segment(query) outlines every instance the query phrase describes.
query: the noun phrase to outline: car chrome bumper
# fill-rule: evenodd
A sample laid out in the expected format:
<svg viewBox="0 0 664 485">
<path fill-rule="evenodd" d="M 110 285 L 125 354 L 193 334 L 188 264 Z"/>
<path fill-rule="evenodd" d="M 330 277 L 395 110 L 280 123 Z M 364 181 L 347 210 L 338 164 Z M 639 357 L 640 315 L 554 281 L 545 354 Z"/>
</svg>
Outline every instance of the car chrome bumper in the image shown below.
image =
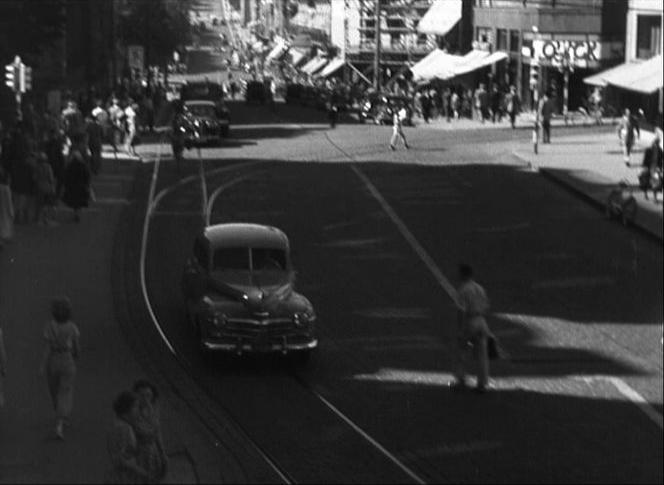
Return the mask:
<svg viewBox="0 0 664 485">
<path fill-rule="evenodd" d="M 314 338 L 304 342 L 289 342 L 285 337 L 280 343 L 271 342 L 265 345 L 258 344 L 251 342 L 239 340 L 236 342 L 222 342 L 215 340 L 203 340 L 202 345 L 206 350 L 239 353 L 267 353 L 278 352 L 285 353 L 315 349 L 318 345 L 318 340 Z"/>
</svg>

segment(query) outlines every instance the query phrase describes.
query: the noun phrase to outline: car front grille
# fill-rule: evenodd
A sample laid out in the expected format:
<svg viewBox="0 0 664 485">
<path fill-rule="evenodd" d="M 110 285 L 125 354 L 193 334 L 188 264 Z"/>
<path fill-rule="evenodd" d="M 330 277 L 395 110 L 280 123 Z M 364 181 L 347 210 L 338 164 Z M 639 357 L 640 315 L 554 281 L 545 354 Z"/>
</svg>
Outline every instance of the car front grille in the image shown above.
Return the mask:
<svg viewBox="0 0 664 485">
<path fill-rule="evenodd" d="M 232 338 L 253 339 L 276 339 L 298 333 L 301 333 L 301 329 L 296 326 L 290 318 L 266 318 L 262 319 L 242 318 L 229 318 L 223 329 L 224 335 Z"/>
</svg>

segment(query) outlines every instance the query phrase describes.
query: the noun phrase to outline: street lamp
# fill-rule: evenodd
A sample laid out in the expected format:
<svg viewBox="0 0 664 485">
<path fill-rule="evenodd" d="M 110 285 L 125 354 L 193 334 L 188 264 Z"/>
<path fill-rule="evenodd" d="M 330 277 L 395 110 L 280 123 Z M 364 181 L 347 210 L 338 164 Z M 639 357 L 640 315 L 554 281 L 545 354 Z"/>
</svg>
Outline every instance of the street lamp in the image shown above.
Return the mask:
<svg viewBox="0 0 664 485">
<path fill-rule="evenodd" d="M 535 118 L 532 135 L 532 140 L 534 153 L 538 154 L 539 121 L 539 87 L 540 77 L 539 68 L 540 62 L 539 54 L 533 48 L 531 59 L 531 74 L 530 85 L 533 92 L 533 99 L 535 111 Z M 540 41 L 540 34 L 537 26 L 532 26 L 532 30 L 535 35 L 536 40 Z"/>
</svg>

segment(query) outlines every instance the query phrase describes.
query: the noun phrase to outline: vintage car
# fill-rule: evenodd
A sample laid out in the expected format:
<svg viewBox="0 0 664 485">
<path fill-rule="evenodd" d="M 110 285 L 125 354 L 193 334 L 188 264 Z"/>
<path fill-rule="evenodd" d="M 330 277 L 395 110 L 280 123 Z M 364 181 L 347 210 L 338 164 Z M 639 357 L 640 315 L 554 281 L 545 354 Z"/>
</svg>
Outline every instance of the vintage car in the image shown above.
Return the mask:
<svg viewBox="0 0 664 485">
<path fill-rule="evenodd" d="M 203 144 L 213 142 L 218 142 L 229 134 L 230 126 L 230 115 L 228 110 L 223 102 L 215 102 L 207 100 L 190 100 L 184 102 L 184 114 L 187 125 L 185 142 L 188 146 L 198 144 Z"/>
<path fill-rule="evenodd" d="M 294 290 L 294 271 L 291 265 L 288 237 L 275 227 L 245 223 L 227 223 L 207 227 L 195 240 L 192 257 L 188 260 L 183 274 L 182 285 L 188 318 L 204 351 L 222 351 L 240 354 L 273 352 L 290 353 L 305 360 L 317 345 L 315 330 L 316 315 L 310 301 Z"/>
<path fill-rule="evenodd" d="M 391 124 L 394 110 L 399 110 L 404 106 L 406 109 L 407 116 L 402 122 L 404 125 L 413 126 L 412 116 L 413 116 L 412 102 L 410 98 L 403 96 L 397 96 L 392 94 L 372 93 L 361 100 L 360 104 L 359 119 L 360 123 L 370 121 L 376 124 Z"/>
<path fill-rule="evenodd" d="M 264 104 L 270 100 L 271 94 L 267 86 L 263 82 L 252 80 L 247 82 L 244 90 L 245 100 L 247 104 Z"/>
</svg>

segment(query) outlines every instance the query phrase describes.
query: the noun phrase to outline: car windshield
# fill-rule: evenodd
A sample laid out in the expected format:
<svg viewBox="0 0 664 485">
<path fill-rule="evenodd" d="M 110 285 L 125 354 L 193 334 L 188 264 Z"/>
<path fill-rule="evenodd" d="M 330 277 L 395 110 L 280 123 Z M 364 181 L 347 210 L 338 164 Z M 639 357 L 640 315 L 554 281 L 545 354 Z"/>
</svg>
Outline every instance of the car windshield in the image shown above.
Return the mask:
<svg viewBox="0 0 664 485">
<path fill-rule="evenodd" d="M 203 117 L 215 117 L 215 107 L 211 105 L 187 105 L 187 108 L 192 115 Z"/>
<path fill-rule="evenodd" d="M 269 248 L 243 248 L 219 248 L 214 252 L 213 267 L 215 271 L 227 271 L 231 270 L 240 271 L 250 271 L 250 252 L 254 271 L 284 271 L 287 267 L 287 260 L 286 253 L 283 249 Z"/>
<path fill-rule="evenodd" d="M 234 270 L 240 270 L 249 271 L 250 267 L 249 258 L 249 249 L 245 247 L 239 248 L 222 248 L 215 250 L 213 260 L 213 267 L 215 271 Z"/>
<path fill-rule="evenodd" d="M 286 269 L 286 253 L 283 249 L 265 248 L 252 248 L 252 259 L 254 271 L 282 271 Z"/>
</svg>

